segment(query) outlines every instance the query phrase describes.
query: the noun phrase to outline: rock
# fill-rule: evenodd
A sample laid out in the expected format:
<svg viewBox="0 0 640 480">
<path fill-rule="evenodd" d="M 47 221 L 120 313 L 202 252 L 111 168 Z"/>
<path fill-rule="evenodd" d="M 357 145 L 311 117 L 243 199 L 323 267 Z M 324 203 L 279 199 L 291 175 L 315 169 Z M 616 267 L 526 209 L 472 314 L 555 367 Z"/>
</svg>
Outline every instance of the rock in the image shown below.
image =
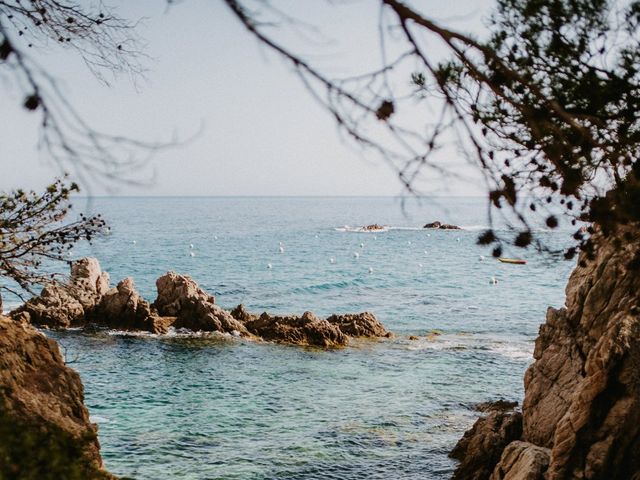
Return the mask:
<svg viewBox="0 0 640 480">
<path fill-rule="evenodd" d="M 492 479 L 517 478 L 554 480 L 575 479 L 596 479 L 609 480 L 640 479 L 640 329 L 640 273 L 630 263 L 640 249 L 640 224 L 630 224 L 607 236 L 597 231 L 591 238 L 596 252 L 591 260 L 584 252 L 580 255 L 579 264 L 570 277 L 566 290 L 566 308 L 547 310 L 546 323 L 541 326 L 534 353 L 535 361 L 526 372 L 522 436 L 505 450 Z M 480 462 L 477 469 L 485 474 L 486 470 Z M 475 475 L 474 470 L 467 470 L 469 475 Z M 486 456 L 494 458 L 493 451 Z"/>
<path fill-rule="evenodd" d="M 384 230 L 385 227 L 381 225 L 375 224 L 371 224 L 362 227 L 362 230 L 369 231 L 377 231 Z"/>
<path fill-rule="evenodd" d="M 71 270 L 70 285 L 72 294 L 82 305 L 85 310 L 89 311 L 97 305 L 109 288 L 109 274 L 102 271 L 98 259 L 87 257 L 71 263 Z"/>
<path fill-rule="evenodd" d="M 543 480 L 544 476 L 549 464 L 549 459 L 550 453 L 549 449 L 539 447 L 530 443 L 519 441 L 513 441 L 505 449 L 498 464 L 491 475 L 490 480 Z"/>
<path fill-rule="evenodd" d="M 127 278 L 118 283 L 117 287 L 113 288 L 106 292 L 91 318 L 95 322 L 113 329 L 124 330 L 142 330 L 154 333 L 166 333 L 175 320 L 175 317 L 162 317 L 154 315 L 148 302 L 139 295 L 135 288 L 133 279 Z"/>
<path fill-rule="evenodd" d="M 234 318 L 231 314 L 214 303 L 216 299 L 198 287 L 197 283 L 188 276 L 179 275 L 174 272 L 169 272 L 156 281 L 158 296 L 153 306 L 161 316 L 170 317 L 177 317 L 174 326 L 178 328 L 184 328 L 194 331 L 216 331 L 230 333 L 237 332 L 243 336 L 250 336 L 250 334 L 242 323 Z"/>
<path fill-rule="evenodd" d="M 64 479 L 73 480 L 96 479 L 116 479 L 103 469 L 97 436 L 97 427 L 90 422 L 88 412 L 83 399 L 83 387 L 78 374 L 65 365 L 57 344 L 28 325 L 23 325 L 4 317 L 0 317 L 0 479 Z"/>
<path fill-rule="evenodd" d="M 53 284 L 45 286 L 39 296 L 31 299 L 10 314 L 14 318 L 29 319 L 34 325 L 49 328 L 65 328 L 84 324 L 85 318 L 98 304 L 108 288 L 109 276 L 106 272 L 102 272 L 98 261 L 94 258 L 84 258 L 72 263 L 70 281 L 64 284 Z"/>
<path fill-rule="evenodd" d="M 238 306 L 233 309 L 230 313 L 232 317 L 244 323 L 254 320 L 258 318 L 257 316 L 249 313 L 245 308 L 243 304 L 239 304 Z"/>
<path fill-rule="evenodd" d="M 52 285 L 48 285 L 43 288 L 40 296 L 31 298 L 27 302 L 10 313 L 12 318 L 28 319 L 32 324 L 40 327 L 53 328 L 66 328 L 83 324 L 85 311 L 81 302 L 72 295 L 72 291 L 64 286 Z"/>
<path fill-rule="evenodd" d="M 518 413 L 491 412 L 487 416 L 479 418 L 458 442 L 449 456 L 461 461 L 453 475 L 453 480 L 487 480 L 499 461 L 505 447 L 511 442 L 520 438 L 522 431 L 522 415 Z"/>
<path fill-rule="evenodd" d="M 412 335 L 408 337 L 410 341 L 411 340 L 414 341 L 419 339 L 419 337 L 414 335 Z"/>
<path fill-rule="evenodd" d="M 435 229 L 456 230 L 461 230 L 461 227 L 460 227 L 456 225 L 448 224 L 444 224 L 438 221 L 433 221 L 435 222 L 425 224 L 423 228 L 428 229 Z"/>
<path fill-rule="evenodd" d="M 493 411 L 486 416 L 478 419 L 470 430 L 466 432 L 453 449 L 449 456 L 461 461 L 454 473 L 453 480 L 487 480 L 500 460 L 504 449 L 509 443 L 520 438 L 522 431 L 522 415 L 518 413 L 506 413 Z"/>
<path fill-rule="evenodd" d="M 348 344 L 348 338 L 337 326 L 319 318 L 310 312 L 305 312 L 301 317 L 293 316 L 271 316 L 265 312 L 260 317 L 251 319 L 244 324 L 248 331 L 269 341 L 321 347 L 339 347 Z"/>
<path fill-rule="evenodd" d="M 481 412 L 489 412 L 494 411 L 501 412 L 505 412 L 514 410 L 518 405 L 518 401 L 510 401 L 502 399 L 496 400 L 498 401 L 482 402 L 474 405 L 474 409 Z"/>
<path fill-rule="evenodd" d="M 174 272 L 169 272 L 157 279 L 156 284 L 158 295 L 153 305 L 161 315 L 170 316 L 178 316 L 185 308 L 189 308 L 196 303 L 207 303 L 214 304 L 216 299 L 199 288 L 197 283 L 188 276 L 178 274 Z"/>
<path fill-rule="evenodd" d="M 630 268 L 629 264 L 640 247 L 640 225 L 632 224 L 607 237 L 598 232 L 591 237 L 596 249 L 594 260 L 590 260 L 582 253 L 579 260 L 586 263 L 573 271 L 566 289 L 566 308 L 548 311 L 546 324 L 541 327 L 534 354 L 535 362 L 529 367 L 525 378 L 524 423 L 523 440 L 551 449 L 551 458 L 546 477 L 551 480 L 568 478 L 621 479 L 640 477 L 640 352 L 640 275 L 637 269 Z"/>
<path fill-rule="evenodd" d="M 371 312 L 367 312 L 355 314 L 333 315 L 327 318 L 328 322 L 338 327 L 343 334 L 354 337 L 388 337 L 390 334 Z"/>
</svg>

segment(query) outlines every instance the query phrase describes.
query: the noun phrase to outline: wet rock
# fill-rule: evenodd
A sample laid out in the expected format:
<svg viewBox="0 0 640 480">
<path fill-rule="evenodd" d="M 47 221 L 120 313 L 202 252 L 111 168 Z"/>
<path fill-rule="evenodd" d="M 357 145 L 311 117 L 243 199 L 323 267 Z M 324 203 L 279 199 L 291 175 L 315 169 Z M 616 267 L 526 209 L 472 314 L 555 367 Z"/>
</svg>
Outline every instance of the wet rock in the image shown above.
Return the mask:
<svg viewBox="0 0 640 480">
<path fill-rule="evenodd" d="M 453 480 L 484 480 L 488 479 L 501 458 L 504 448 L 511 442 L 520 438 L 522 431 L 522 415 L 518 413 L 506 413 L 494 411 L 476 421 L 472 428 L 464 434 L 451 452 L 450 457 L 461 461 L 453 475 Z"/>
<path fill-rule="evenodd" d="M 391 335 L 371 312 L 367 312 L 355 314 L 333 315 L 327 318 L 328 322 L 338 327 L 343 334 L 353 337 L 386 337 Z"/>
<path fill-rule="evenodd" d="M 422 228 L 429 229 L 434 229 L 455 230 L 459 230 L 462 228 L 456 225 L 448 224 L 441 223 L 440 221 L 433 221 L 435 222 L 425 224 Z"/>
<path fill-rule="evenodd" d="M 549 464 L 550 450 L 530 443 L 519 441 L 513 441 L 505 449 L 498 464 L 491 475 L 490 480 L 543 480 Z"/>
<path fill-rule="evenodd" d="M 5 317 L 0 318 L 0 478 L 13 479 L 64 479 L 73 480 L 96 479 L 116 479 L 104 471 L 100 453 L 96 426 L 91 423 L 83 399 L 83 387 L 78 374 L 65 365 L 57 345 L 53 340 L 48 339 L 29 325 L 24 325 Z"/>
<path fill-rule="evenodd" d="M 244 324 L 249 331 L 265 340 L 293 344 L 326 347 L 324 348 L 345 346 L 348 342 L 348 337 L 335 325 L 330 323 L 326 320 L 320 319 L 311 312 L 306 312 L 301 316 L 271 316 L 265 312 L 259 317 L 251 319 Z"/>
<path fill-rule="evenodd" d="M 238 332 L 241 336 L 251 336 L 245 326 L 220 307 L 214 303 L 216 299 L 198 287 L 197 283 L 188 276 L 179 275 L 174 272 L 168 272 L 156 281 L 158 296 L 153 306 L 162 317 L 177 317 L 174 326 L 178 328 L 184 328 L 194 331 L 216 331 L 230 333 Z"/>
</svg>

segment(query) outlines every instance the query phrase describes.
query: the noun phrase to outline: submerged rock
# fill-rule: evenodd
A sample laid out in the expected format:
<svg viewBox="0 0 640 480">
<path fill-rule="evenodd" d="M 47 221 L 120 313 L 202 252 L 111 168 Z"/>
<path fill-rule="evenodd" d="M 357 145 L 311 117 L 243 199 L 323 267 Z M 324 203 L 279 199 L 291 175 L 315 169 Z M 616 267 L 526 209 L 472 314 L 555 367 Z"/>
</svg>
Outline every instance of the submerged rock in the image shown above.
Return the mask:
<svg viewBox="0 0 640 480">
<path fill-rule="evenodd" d="M 545 324 L 541 326 L 534 353 L 535 361 L 525 373 L 525 396 L 523 404 L 523 432 L 517 441 L 507 447 L 494 471 L 492 479 L 523 478 L 534 480 L 558 480 L 572 478 L 619 480 L 640 478 L 640 347 L 640 273 L 630 263 L 640 248 L 640 225 L 630 224 L 607 237 L 597 232 L 591 239 L 595 248 L 595 257 L 590 260 L 584 252 L 566 287 L 566 308 L 548 310 Z"/>
<path fill-rule="evenodd" d="M 353 337 L 387 337 L 391 335 L 371 312 L 363 312 L 363 313 L 353 314 L 333 315 L 327 318 L 328 322 L 337 326 L 343 334 Z"/>
<path fill-rule="evenodd" d="M 302 345 L 326 347 L 337 347 L 347 345 L 348 337 L 341 332 L 339 328 L 326 320 L 320 319 L 311 312 L 306 312 L 301 316 L 271 316 L 265 312 L 259 317 L 251 319 L 244 324 L 249 331 L 265 340 Z"/>
<path fill-rule="evenodd" d="M 478 403 L 474 405 L 474 409 L 481 412 L 489 412 L 493 411 L 502 412 L 506 412 L 514 410 L 518 405 L 518 401 L 510 401 L 501 399 L 494 401 L 484 402 Z"/>
<path fill-rule="evenodd" d="M 54 284 L 45 286 L 40 295 L 29 300 L 10 314 L 14 318 L 32 323 L 37 326 L 52 328 L 66 328 L 83 324 L 86 316 L 91 313 L 99 303 L 108 288 L 109 276 L 106 272 L 102 272 L 98 261 L 94 258 L 83 258 L 71 264 L 71 275 L 69 281 L 63 284 Z"/>
<path fill-rule="evenodd" d="M 88 412 L 83 399 L 83 387 L 78 374 L 65 365 L 56 342 L 47 338 L 29 325 L 21 324 L 5 317 L 0 317 L 0 479 L 63 479 L 74 480 L 97 479 L 116 479 L 104 470 L 97 435 L 97 427 L 90 422 Z"/>
<path fill-rule="evenodd" d="M 446 224 L 442 223 L 439 221 L 433 221 L 435 222 L 425 224 L 422 228 L 429 229 L 434 229 L 455 230 L 461 230 L 461 227 L 457 226 L 458 225 Z"/>
</svg>

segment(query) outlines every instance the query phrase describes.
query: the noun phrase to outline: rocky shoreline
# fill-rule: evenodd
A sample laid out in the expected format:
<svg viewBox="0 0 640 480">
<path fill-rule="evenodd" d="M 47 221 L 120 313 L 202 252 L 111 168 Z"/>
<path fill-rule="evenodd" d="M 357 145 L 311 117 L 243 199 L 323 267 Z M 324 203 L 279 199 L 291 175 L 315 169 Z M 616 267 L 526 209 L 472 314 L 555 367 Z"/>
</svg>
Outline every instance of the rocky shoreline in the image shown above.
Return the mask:
<svg viewBox="0 0 640 480">
<path fill-rule="evenodd" d="M 640 327 L 640 271 L 633 264 L 634 254 L 640 246 L 640 227 L 631 225 L 606 238 L 600 232 L 592 237 L 596 250 L 594 259 L 583 253 L 566 286 L 566 307 L 558 309 L 549 308 L 535 345 L 534 362 L 524 375 L 525 397 L 521 412 L 500 408 L 489 408 L 488 414 L 478 420 L 457 444 L 449 456 L 461 461 L 453 478 L 459 480 L 556 480 L 573 479 L 640 480 Z"/>
<path fill-rule="evenodd" d="M 166 334 L 170 328 L 188 330 L 194 332 L 217 332 L 252 340 L 331 348 L 347 346 L 350 338 L 387 338 L 392 336 L 371 312 L 352 314 L 334 315 L 322 320 L 311 312 L 305 312 L 300 316 L 285 316 L 271 315 L 265 312 L 259 315 L 250 314 L 241 304 L 229 312 L 215 303 L 215 298 L 200 288 L 196 282 L 188 276 L 169 272 L 156 280 L 157 298 L 152 304 L 139 295 L 131 278 L 126 278 L 110 289 L 108 273 L 101 270 L 99 263 L 95 258 L 83 258 L 71 264 L 71 275 L 68 284 L 46 286 L 41 293 L 10 313 L 10 317 L 16 321 L 44 328 L 60 329 L 93 326 L 126 331 L 143 331 L 155 334 Z"/>
</svg>

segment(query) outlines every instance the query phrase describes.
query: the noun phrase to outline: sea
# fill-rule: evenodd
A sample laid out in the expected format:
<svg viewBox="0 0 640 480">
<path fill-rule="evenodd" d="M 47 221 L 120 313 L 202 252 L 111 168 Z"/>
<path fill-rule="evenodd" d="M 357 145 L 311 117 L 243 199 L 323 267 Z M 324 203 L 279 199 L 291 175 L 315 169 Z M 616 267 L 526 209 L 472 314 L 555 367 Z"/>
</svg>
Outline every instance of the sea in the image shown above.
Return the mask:
<svg viewBox="0 0 640 480">
<path fill-rule="evenodd" d="M 67 363 L 80 373 L 91 418 L 97 425 L 105 467 L 115 475 L 139 479 L 449 479 L 457 464 L 447 454 L 478 416 L 475 403 L 499 399 L 523 401 L 523 375 L 532 358 L 535 337 L 549 306 L 561 307 L 565 301 L 564 288 L 575 263 L 535 249 L 505 249 L 504 255 L 527 259 L 527 265 L 500 264 L 486 247 L 477 244 L 477 235 L 489 225 L 484 198 L 300 197 L 99 197 L 75 200 L 75 208 L 105 216 L 110 228 L 92 244 L 74 248 L 71 257 L 96 256 L 114 283 L 131 276 L 141 294 L 151 301 L 156 297 L 155 280 L 169 270 L 189 275 L 229 310 L 241 302 L 254 313 L 300 314 L 309 310 L 322 317 L 335 313 L 370 311 L 395 335 L 391 339 L 354 341 L 346 348 L 329 350 L 248 341 L 220 335 L 196 335 L 176 331 L 162 336 L 120 332 L 46 331 L 61 344 Z M 536 228 L 536 237 L 553 250 L 570 244 L 569 225 L 555 230 Z M 436 219 L 462 226 L 463 230 L 425 230 L 421 226 Z M 375 223 L 385 226 L 382 232 L 363 232 L 359 227 Z M 505 222 L 494 218 L 494 227 L 504 235 L 511 235 Z"/>
</svg>

